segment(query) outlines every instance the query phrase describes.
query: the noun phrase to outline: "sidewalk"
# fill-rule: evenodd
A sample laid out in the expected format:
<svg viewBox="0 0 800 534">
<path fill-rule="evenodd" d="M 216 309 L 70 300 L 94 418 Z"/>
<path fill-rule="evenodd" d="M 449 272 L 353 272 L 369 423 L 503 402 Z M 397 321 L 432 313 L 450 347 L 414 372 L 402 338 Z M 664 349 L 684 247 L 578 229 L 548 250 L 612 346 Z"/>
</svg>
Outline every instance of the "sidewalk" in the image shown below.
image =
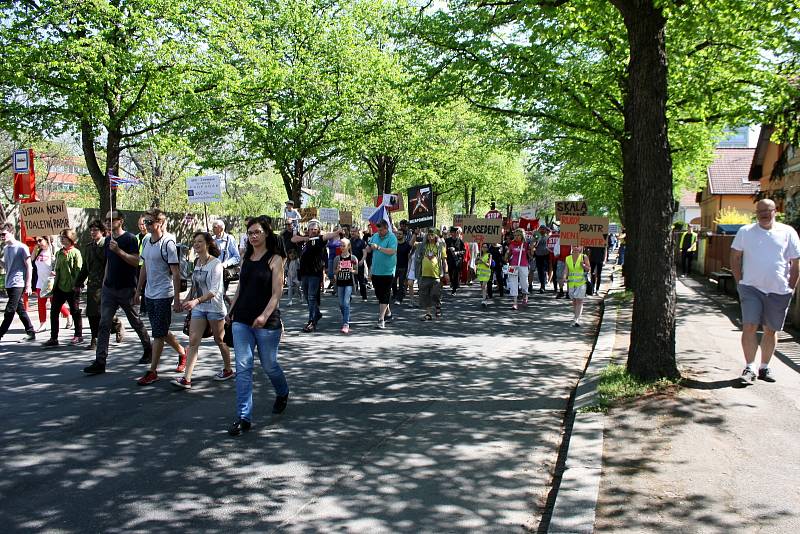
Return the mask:
<svg viewBox="0 0 800 534">
<path fill-rule="evenodd" d="M 605 420 L 603 467 L 594 530 L 603 532 L 800 532 L 800 463 L 797 458 L 800 423 L 800 343 L 783 332 L 771 365 L 778 381 L 772 384 L 759 381 L 743 389 L 736 380 L 744 365 L 741 349 L 737 301 L 708 289 L 701 281 L 689 278 L 678 280 L 677 343 L 678 363 L 686 382 L 678 391 L 643 398 L 612 408 Z M 621 313 L 615 347 L 627 347 L 625 314 Z"/>
</svg>

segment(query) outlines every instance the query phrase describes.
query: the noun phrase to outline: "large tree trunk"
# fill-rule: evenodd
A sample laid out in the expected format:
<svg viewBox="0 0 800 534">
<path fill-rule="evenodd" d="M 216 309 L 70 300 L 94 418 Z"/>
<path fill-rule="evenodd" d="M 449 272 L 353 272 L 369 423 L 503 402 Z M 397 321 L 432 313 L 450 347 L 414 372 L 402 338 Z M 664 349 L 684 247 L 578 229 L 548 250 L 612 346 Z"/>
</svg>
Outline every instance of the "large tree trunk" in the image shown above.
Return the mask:
<svg viewBox="0 0 800 534">
<path fill-rule="evenodd" d="M 628 371 L 638 379 L 652 380 L 664 377 L 675 378 L 679 376 L 675 358 L 675 278 L 670 227 L 673 212 L 672 167 L 667 131 L 666 105 L 667 101 L 667 63 L 665 37 L 666 20 L 661 9 L 656 7 L 654 0 L 611 0 L 622 14 L 628 33 L 630 52 L 629 74 L 625 110 L 628 139 L 623 145 L 626 231 L 628 236 L 626 258 L 634 257 L 633 284 L 635 291 L 631 340 L 627 365 Z"/>
<path fill-rule="evenodd" d="M 365 157 L 363 159 L 368 165 L 373 175 L 376 184 L 377 194 L 381 195 L 385 193 L 392 193 L 393 179 L 397 164 L 397 158 L 383 154 Z"/>
<path fill-rule="evenodd" d="M 99 196 L 101 213 L 105 214 L 112 209 L 111 204 L 116 201 L 116 192 L 113 190 L 109 191 L 110 185 L 107 173 L 100 166 L 97 157 L 95 147 L 95 140 L 92 125 L 87 121 L 82 121 L 81 126 L 81 145 L 86 165 Z M 119 154 L 119 142 L 117 145 L 117 161 L 116 165 L 118 170 Z M 107 156 L 107 166 L 109 160 Z"/>
<path fill-rule="evenodd" d="M 472 185 L 470 195 L 470 200 L 468 214 L 473 215 L 474 215 L 476 203 L 476 187 Z"/>
</svg>

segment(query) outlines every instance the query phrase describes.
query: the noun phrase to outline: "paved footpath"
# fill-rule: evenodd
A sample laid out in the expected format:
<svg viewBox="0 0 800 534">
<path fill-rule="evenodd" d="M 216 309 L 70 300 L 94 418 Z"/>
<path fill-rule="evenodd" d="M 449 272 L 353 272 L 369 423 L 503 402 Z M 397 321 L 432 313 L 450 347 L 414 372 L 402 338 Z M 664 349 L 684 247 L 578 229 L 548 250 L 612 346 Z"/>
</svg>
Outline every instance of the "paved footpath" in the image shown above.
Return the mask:
<svg viewBox="0 0 800 534">
<path fill-rule="evenodd" d="M 206 339 L 191 391 L 177 391 L 167 383 L 175 363 L 174 351 L 165 350 L 159 383 L 139 388 L 133 380 L 143 373 L 138 342 L 131 329 L 123 346 L 112 345 L 107 374 L 88 378 L 80 370 L 92 360 L 89 352 L 67 347 L 45 351 L 36 344 L 13 343 L 23 335 L 18 321 L 0 344 L 0 402 L 5 416 L 0 434 L 0 519 L 4 531 L 117 532 L 201 531 L 306 532 L 514 532 L 538 527 L 557 456 L 566 405 L 591 349 L 598 317 L 598 298 L 589 300 L 584 328 L 570 327 L 570 302 L 536 294 L 529 308 L 512 313 L 505 300 L 481 312 L 476 288 L 466 288 L 456 297 L 445 296 L 444 320 L 420 323 L 418 310 L 401 306 L 386 331 L 374 329 L 377 302 L 355 299 L 351 336 L 339 335 L 339 311 L 332 296 L 323 297 L 324 317 L 317 334 L 299 334 L 307 313 L 301 305 L 284 311 L 287 331 L 279 355 L 291 388 L 289 407 L 280 418 L 269 416 L 274 393 L 260 373 L 255 390 L 254 431 L 234 439 L 224 431 L 234 418 L 235 382 L 214 382 L 211 377 L 222 361 Z M 182 323 L 182 315 L 173 322 L 176 332 Z M 72 334 L 62 330 L 62 343 Z"/>
<path fill-rule="evenodd" d="M 740 315 L 736 301 L 707 288 L 694 278 L 678 281 L 677 358 L 687 383 L 677 394 L 655 395 L 612 408 L 606 420 L 602 478 L 595 525 L 595 532 L 800 533 L 800 464 L 798 456 L 800 433 L 800 344 L 785 332 L 780 335 L 777 353 L 771 364 L 778 382 L 772 384 L 760 381 L 743 389 L 736 380 L 744 365 L 740 342 Z"/>
</svg>

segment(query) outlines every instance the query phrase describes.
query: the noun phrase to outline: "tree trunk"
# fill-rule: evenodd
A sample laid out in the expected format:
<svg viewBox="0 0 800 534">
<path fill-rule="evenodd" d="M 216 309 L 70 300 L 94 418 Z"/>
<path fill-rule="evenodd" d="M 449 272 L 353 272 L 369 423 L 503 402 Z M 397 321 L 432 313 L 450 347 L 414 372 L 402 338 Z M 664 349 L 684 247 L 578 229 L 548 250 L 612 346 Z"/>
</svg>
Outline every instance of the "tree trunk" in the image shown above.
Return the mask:
<svg viewBox="0 0 800 534">
<path fill-rule="evenodd" d="M 294 160 L 293 165 L 291 199 L 298 208 L 301 206 L 301 200 L 302 196 L 301 191 L 304 177 L 306 172 L 305 169 L 304 160 L 300 158 Z"/>
<path fill-rule="evenodd" d="M 466 214 L 465 215 L 469 214 L 469 194 L 468 185 L 464 183 L 463 190 L 463 214 Z"/>
<path fill-rule="evenodd" d="M 81 124 L 81 145 L 87 169 L 99 195 L 101 214 L 105 214 L 111 210 L 111 201 L 109 197 L 109 191 L 110 185 L 107 173 L 102 170 L 98 162 L 95 147 L 95 140 L 92 126 L 89 122 L 84 120 Z M 114 198 L 111 200 L 115 201 L 115 191 L 111 190 L 111 194 Z M 118 167 L 118 155 L 117 157 L 117 169 Z"/>
<path fill-rule="evenodd" d="M 645 380 L 680 377 L 675 358 L 675 278 L 671 229 L 673 209 L 672 166 L 667 131 L 666 105 L 667 101 L 667 64 L 665 34 L 666 19 L 653 0 L 611 0 L 622 14 L 627 29 L 630 49 L 630 59 L 625 108 L 627 141 L 623 143 L 623 172 L 627 241 L 626 264 L 633 256 L 633 282 L 635 294 L 627 369 L 635 377 Z"/>
<path fill-rule="evenodd" d="M 468 214 L 473 215 L 475 211 L 476 201 L 476 187 L 472 185 L 470 195 L 470 200 Z"/>
<path fill-rule="evenodd" d="M 397 164 L 397 158 L 383 154 L 363 158 L 368 162 L 368 165 L 375 179 L 377 194 L 381 195 L 385 193 L 392 193 L 393 179 Z"/>
</svg>

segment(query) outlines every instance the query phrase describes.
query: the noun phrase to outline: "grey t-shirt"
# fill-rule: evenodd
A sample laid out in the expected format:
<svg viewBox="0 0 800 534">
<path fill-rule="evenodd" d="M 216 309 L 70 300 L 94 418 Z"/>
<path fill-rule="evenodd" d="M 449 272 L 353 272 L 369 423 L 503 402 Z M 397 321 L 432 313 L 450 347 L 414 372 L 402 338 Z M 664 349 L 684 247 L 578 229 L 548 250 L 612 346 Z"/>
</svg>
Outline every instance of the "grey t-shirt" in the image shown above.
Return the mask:
<svg viewBox="0 0 800 534">
<path fill-rule="evenodd" d="M 15 241 L 13 244 L 6 245 L 4 252 L 4 260 L 6 275 L 5 287 L 14 288 L 25 288 L 26 264 L 25 260 L 31 256 L 28 247 L 19 241 Z"/>
<path fill-rule="evenodd" d="M 153 242 L 151 237 L 145 239 L 141 256 L 146 268 L 147 277 L 145 291 L 145 297 L 149 299 L 161 299 L 174 297 L 174 290 L 170 265 L 179 265 L 179 259 L 174 235 L 164 233 L 158 241 Z"/>
</svg>

